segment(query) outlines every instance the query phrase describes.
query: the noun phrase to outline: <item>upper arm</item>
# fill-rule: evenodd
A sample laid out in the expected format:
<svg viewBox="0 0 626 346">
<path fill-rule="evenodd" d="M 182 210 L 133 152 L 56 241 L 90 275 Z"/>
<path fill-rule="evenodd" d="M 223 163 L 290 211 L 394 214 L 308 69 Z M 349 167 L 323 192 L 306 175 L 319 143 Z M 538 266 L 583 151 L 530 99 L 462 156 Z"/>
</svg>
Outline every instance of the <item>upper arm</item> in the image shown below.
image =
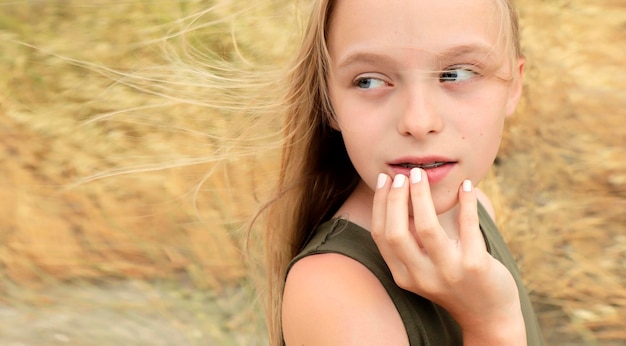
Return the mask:
<svg viewBox="0 0 626 346">
<path fill-rule="evenodd" d="M 289 272 L 285 286 L 282 310 L 282 319 L 284 338 L 287 345 L 409 345 L 408 337 L 400 316 L 391 299 L 380 282 L 366 267 L 354 260 L 340 254 L 321 254 L 306 257 L 298 261 Z"/>
<path fill-rule="evenodd" d="M 477 188 L 476 189 L 476 193 L 478 201 L 481 203 L 493 221 L 495 222 L 495 211 L 493 206 L 487 195 L 481 190 Z"/>
</svg>

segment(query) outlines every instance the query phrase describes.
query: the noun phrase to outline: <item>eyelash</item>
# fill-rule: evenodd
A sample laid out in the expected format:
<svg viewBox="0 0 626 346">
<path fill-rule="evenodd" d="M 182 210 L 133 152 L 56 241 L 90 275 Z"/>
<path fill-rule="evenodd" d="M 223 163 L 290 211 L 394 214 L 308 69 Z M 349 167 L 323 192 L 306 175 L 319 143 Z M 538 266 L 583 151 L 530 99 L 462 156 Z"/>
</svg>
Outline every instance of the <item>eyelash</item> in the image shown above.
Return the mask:
<svg viewBox="0 0 626 346">
<path fill-rule="evenodd" d="M 467 82 L 472 79 L 481 75 L 473 69 L 468 67 L 462 66 L 454 66 L 438 73 L 438 79 L 440 83 L 452 83 L 459 84 Z M 369 76 L 363 76 L 355 79 L 352 83 L 353 86 L 362 90 L 373 89 L 384 86 L 390 85 L 389 83 L 380 78 Z M 380 85 L 372 87 L 362 87 L 361 84 L 366 81 L 377 81 Z M 462 78 L 465 77 L 465 80 L 458 81 L 452 80 L 455 78 Z M 455 77 L 450 75 L 455 74 Z"/>
<path fill-rule="evenodd" d="M 479 73 L 470 68 L 459 66 L 455 67 L 452 67 L 439 73 L 439 81 L 442 83 L 463 83 L 468 81 L 475 77 L 479 76 Z M 460 81 L 455 81 L 451 79 L 455 78 L 459 78 L 459 73 L 457 72 L 455 77 L 449 76 L 455 72 L 453 71 L 460 71 L 462 75 L 463 73 L 467 73 L 470 75 L 466 75 L 467 79 Z"/>
<path fill-rule="evenodd" d="M 360 84 L 365 81 L 378 81 L 381 85 L 379 86 L 386 86 L 390 84 L 386 82 L 380 78 L 363 76 L 365 77 L 360 77 L 354 80 L 352 84 L 354 85 L 352 86 L 365 90 L 370 88 L 361 88 Z"/>
</svg>

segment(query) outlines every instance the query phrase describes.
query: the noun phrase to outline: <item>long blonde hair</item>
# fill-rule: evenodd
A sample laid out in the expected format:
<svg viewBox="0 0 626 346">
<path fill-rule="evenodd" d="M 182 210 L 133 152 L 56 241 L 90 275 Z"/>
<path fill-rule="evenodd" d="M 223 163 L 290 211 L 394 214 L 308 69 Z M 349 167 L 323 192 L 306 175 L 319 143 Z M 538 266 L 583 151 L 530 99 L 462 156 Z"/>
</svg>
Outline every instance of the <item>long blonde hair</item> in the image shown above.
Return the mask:
<svg viewBox="0 0 626 346">
<path fill-rule="evenodd" d="M 289 263 L 303 247 L 318 225 L 332 216 L 355 188 L 360 179 L 348 156 L 340 133 L 332 128 L 333 112 L 328 93 L 327 72 L 330 63 L 326 42 L 327 32 L 335 1 L 331 0 L 317 0 L 314 4 L 302 43 L 288 73 L 283 103 L 285 114 L 284 143 L 276 195 L 264 209 L 266 220 L 265 247 L 267 284 L 267 314 L 270 345 L 282 345 L 281 311 L 283 291 L 287 267 Z M 502 25 L 504 42 L 512 56 L 520 57 L 517 16 L 511 0 L 498 1 L 499 9 L 504 13 Z"/>
<path fill-rule="evenodd" d="M 359 177 L 353 167 L 345 150 L 340 133 L 331 127 L 332 115 L 326 80 L 326 71 L 329 61 L 325 42 L 326 30 L 332 7 L 331 0 L 321 0 L 315 4 L 300 48 L 287 78 L 287 90 L 284 100 L 286 114 L 285 137 L 276 197 L 268 207 L 265 242 L 268 288 L 268 301 L 267 312 L 270 343 L 279 346 L 282 342 L 281 316 L 282 294 L 287 265 L 301 249 L 317 224 L 332 216 L 358 183 Z"/>
</svg>

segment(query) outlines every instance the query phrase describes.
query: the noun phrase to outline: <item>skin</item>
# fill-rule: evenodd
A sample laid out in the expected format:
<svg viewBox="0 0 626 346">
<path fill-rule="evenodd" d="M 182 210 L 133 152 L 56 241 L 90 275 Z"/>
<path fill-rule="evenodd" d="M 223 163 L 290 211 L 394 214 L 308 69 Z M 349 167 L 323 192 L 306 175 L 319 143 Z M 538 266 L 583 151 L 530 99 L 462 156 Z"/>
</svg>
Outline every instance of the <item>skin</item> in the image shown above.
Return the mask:
<svg viewBox="0 0 626 346">
<path fill-rule="evenodd" d="M 335 126 L 342 133 L 351 161 L 363 180 L 337 213 L 370 231 L 399 286 L 429 299 L 446 308 L 462 327 L 465 345 L 512 345 L 512 339 L 525 345 L 525 335 L 518 294 L 513 278 L 506 268 L 487 253 L 478 224 L 476 201 L 477 197 L 492 210 L 486 197 L 471 185 L 484 177 L 496 156 L 505 118 L 513 112 L 520 96 L 524 61 L 508 61 L 505 49 L 498 44 L 499 24 L 496 7 L 491 0 L 474 1 L 450 0 L 437 1 L 419 0 L 405 1 L 339 0 L 329 28 L 328 44 L 331 61 L 329 87 L 332 103 L 336 113 Z M 361 345 L 408 344 L 408 339 L 397 310 L 377 279 L 362 265 L 341 255 L 325 254 L 307 257 L 294 265 L 286 281 L 283 308 L 283 329 L 287 344 Z M 399 163 L 432 164 L 436 162 L 447 163 L 436 169 L 412 168 Z M 460 187 L 466 179 L 469 190 Z"/>
</svg>

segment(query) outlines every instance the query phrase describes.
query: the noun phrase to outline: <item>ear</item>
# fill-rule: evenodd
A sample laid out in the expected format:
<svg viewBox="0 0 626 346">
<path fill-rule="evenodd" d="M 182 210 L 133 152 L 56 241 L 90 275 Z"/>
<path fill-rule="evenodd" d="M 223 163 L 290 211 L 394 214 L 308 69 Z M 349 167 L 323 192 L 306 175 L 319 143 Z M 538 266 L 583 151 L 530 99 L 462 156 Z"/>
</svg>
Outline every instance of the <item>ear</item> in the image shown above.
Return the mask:
<svg viewBox="0 0 626 346">
<path fill-rule="evenodd" d="M 512 80 L 509 88 L 509 96 L 507 101 L 506 110 L 506 117 L 510 116 L 514 112 L 517 105 L 518 104 L 522 94 L 523 80 L 524 71 L 525 65 L 525 60 L 526 59 L 522 58 L 517 59 L 515 68 L 513 70 Z"/>
</svg>

